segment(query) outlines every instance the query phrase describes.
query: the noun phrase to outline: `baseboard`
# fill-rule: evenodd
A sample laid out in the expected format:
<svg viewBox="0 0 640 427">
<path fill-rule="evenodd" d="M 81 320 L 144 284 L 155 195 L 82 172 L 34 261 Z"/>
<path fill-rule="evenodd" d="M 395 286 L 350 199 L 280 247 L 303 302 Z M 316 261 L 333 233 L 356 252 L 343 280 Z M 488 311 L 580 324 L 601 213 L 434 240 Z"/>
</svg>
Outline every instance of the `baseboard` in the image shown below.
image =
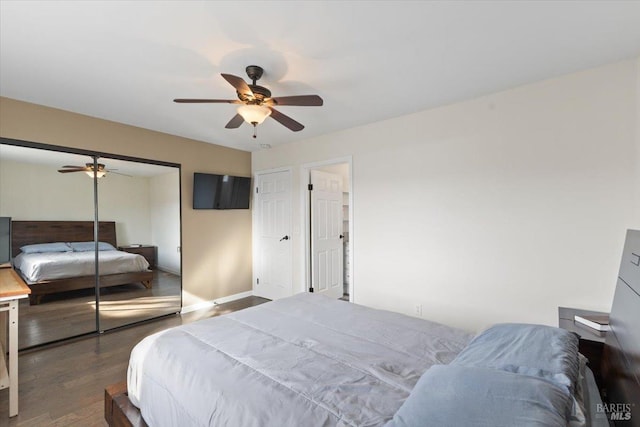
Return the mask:
<svg viewBox="0 0 640 427">
<path fill-rule="evenodd" d="M 248 291 L 236 294 L 209 301 L 199 303 L 188 306 L 182 308 L 181 314 L 183 314 L 207 308 L 213 307 L 213 306 L 233 301 L 243 298 L 249 297 L 253 295 L 253 291 Z"/>
<path fill-rule="evenodd" d="M 157 271 L 158 270 L 172 274 L 177 276 L 181 276 L 181 272 L 180 271 L 176 271 L 170 268 L 165 268 L 164 266 L 158 265 L 156 267 Z"/>
</svg>

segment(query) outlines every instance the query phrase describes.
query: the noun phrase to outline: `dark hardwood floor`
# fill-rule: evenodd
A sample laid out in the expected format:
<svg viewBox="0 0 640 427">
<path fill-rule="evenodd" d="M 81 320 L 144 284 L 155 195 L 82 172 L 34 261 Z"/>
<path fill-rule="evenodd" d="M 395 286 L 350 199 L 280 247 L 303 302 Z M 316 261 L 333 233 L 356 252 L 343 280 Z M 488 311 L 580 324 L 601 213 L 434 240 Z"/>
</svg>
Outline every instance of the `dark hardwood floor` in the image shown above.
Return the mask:
<svg viewBox="0 0 640 427">
<path fill-rule="evenodd" d="M 0 390 L 0 426 L 45 426 L 78 427 L 106 426 L 104 419 L 104 389 L 107 385 L 126 380 L 126 373 L 130 351 L 140 340 L 148 335 L 168 328 L 262 304 L 268 300 L 258 297 L 250 297 L 206 309 L 181 315 L 174 315 L 94 337 L 84 338 L 54 346 L 21 352 L 19 356 L 19 416 L 8 419 L 8 390 Z"/>
<path fill-rule="evenodd" d="M 96 331 L 96 312 L 95 293 L 93 289 L 82 289 L 43 296 L 40 305 L 30 305 L 28 299 L 21 300 L 19 311 L 19 348 L 22 349 Z M 148 289 L 138 283 L 115 286 L 101 289 L 100 319 L 102 331 L 154 317 L 179 311 L 181 302 L 180 293 L 180 276 L 155 269 L 152 289 Z"/>
</svg>

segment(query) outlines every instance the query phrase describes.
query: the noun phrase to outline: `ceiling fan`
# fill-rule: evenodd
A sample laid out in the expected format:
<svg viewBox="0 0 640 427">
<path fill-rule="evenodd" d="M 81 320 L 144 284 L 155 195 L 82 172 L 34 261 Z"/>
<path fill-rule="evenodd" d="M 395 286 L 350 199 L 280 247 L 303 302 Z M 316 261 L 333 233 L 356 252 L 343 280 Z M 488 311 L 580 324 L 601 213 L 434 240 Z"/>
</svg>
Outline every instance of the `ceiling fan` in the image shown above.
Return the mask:
<svg viewBox="0 0 640 427">
<path fill-rule="evenodd" d="M 57 171 L 61 173 L 80 172 L 85 172 L 88 176 L 93 177 L 94 175 L 94 163 L 86 163 L 84 167 L 82 166 L 78 166 L 68 165 L 62 166 L 62 168 Z M 118 169 L 106 169 L 104 164 L 98 163 L 97 166 L 97 170 L 95 175 L 99 178 L 105 176 L 107 172 L 129 177 L 131 176 L 114 171 Z"/>
<path fill-rule="evenodd" d="M 254 126 L 253 138 L 256 138 L 255 127 L 270 116 L 284 126 L 295 132 L 302 130 L 305 126 L 277 110 L 273 106 L 323 106 L 323 99 L 317 95 L 307 95 L 276 97 L 271 97 L 271 91 L 265 87 L 255 84 L 262 77 L 263 69 L 256 65 L 246 66 L 246 72 L 253 84 L 247 84 L 241 77 L 223 73 L 220 75 L 236 89 L 238 100 L 210 99 L 173 99 L 177 103 L 219 103 L 240 104 L 237 110 L 237 114 L 226 124 L 225 128 L 230 129 L 238 128 L 245 121 Z"/>
</svg>

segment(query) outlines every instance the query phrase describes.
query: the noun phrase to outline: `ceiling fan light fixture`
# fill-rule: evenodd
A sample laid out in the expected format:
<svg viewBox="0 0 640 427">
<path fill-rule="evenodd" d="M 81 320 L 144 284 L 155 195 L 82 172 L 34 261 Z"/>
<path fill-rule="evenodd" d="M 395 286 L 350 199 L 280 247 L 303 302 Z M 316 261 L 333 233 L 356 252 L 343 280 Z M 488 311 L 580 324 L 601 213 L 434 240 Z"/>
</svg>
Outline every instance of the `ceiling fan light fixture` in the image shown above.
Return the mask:
<svg viewBox="0 0 640 427">
<path fill-rule="evenodd" d="M 101 178 L 105 176 L 106 175 L 105 166 L 104 164 L 98 162 L 97 166 L 97 170 L 96 174 L 97 178 Z M 85 172 L 89 177 L 93 178 L 94 176 L 94 164 L 92 163 L 86 163 L 86 168 Z"/>
<path fill-rule="evenodd" d="M 255 126 L 264 122 L 264 121 L 271 113 L 271 109 L 265 106 L 259 105 L 255 105 L 252 104 L 248 105 L 243 105 L 237 108 L 237 113 L 241 115 L 246 122 Z"/>
<path fill-rule="evenodd" d="M 106 174 L 106 172 L 104 171 L 98 170 L 96 174 L 97 178 L 101 178 L 105 176 Z M 84 172 L 90 177 L 93 178 L 94 176 L 94 172 L 91 170 L 87 171 Z"/>
</svg>

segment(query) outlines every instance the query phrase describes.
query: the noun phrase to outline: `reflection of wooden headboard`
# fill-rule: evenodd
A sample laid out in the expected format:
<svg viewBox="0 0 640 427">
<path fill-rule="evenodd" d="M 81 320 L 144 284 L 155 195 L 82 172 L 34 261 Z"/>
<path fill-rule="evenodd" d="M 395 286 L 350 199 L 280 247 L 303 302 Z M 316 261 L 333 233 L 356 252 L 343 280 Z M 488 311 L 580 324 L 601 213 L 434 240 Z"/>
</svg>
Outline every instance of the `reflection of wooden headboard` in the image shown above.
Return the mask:
<svg viewBox="0 0 640 427">
<path fill-rule="evenodd" d="M 20 247 L 29 244 L 57 242 L 71 242 L 94 241 L 94 221 L 12 221 L 12 254 L 14 257 L 20 253 Z M 117 246 L 116 237 L 115 222 L 105 221 L 99 223 L 99 240 Z"/>
<path fill-rule="evenodd" d="M 620 421 L 615 422 L 616 426 L 640 426 L 640 231 L 628 230 L 610 317 L 611 331 L 607 333 L 604 350 L 603 373 L 605 383 L 606 399 L 609 403 L 620 404 L 629 406 L 614 407 L 619 412 L 616 416 Z M 630 420 L 625 420 L 627 411 L 631 412 Z"/>
</svg>

